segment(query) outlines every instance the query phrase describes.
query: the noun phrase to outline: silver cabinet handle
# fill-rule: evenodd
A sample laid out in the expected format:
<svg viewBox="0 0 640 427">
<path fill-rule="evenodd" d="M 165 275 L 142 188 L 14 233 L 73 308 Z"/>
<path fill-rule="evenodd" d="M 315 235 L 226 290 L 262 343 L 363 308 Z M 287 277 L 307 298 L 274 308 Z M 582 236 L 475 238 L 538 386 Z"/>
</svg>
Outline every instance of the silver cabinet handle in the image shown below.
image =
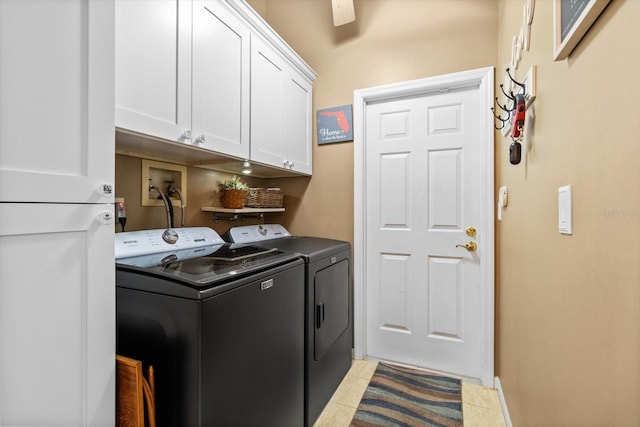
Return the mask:
<svg viewBox="0 0 640 427">
<path fill-rule="evenodd" d="M 205 135 L 203 134 L 197 136 L 194 142 L 194 144 L 201 144 L 205 142 Z"/>
</svg>

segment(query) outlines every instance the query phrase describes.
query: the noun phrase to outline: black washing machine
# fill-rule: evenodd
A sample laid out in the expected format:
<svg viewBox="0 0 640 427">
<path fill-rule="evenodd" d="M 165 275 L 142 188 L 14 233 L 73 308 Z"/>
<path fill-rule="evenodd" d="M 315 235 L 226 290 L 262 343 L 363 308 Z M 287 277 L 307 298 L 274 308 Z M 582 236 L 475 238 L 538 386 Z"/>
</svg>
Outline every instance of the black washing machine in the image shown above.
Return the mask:
<svg viewBox="0 0 640 427">
<path fill-rule="evenodd" d="M 314 424 L 351 366 L 353 342 L 353 290 L 351 246 L 349 242 L 316 237 L 307 237 L 293 236 L 280 224 L 265 224 L 232 228 L 223 236 L 227 241 L 238 243 L 250 243 L 255 246 L 278 250 L 298 256 L 304 260 L 306 281 L 305 290 L 305 426 L 310 427 Z"/>
<path fill-rule="evenodd" d="M 205 227 L 174 229 L 179 237 L 175 244 L 168 244 L 162 238 L 164 230 L 147 230 L 116 234 L 117 353 L 154 366 L 157 427 L 208 427 L 213 426 L 298 427 L 304 424 L 304 264 L 300 257 L 270 248 L 225 243 L 215 231 Z"/>
</svg>

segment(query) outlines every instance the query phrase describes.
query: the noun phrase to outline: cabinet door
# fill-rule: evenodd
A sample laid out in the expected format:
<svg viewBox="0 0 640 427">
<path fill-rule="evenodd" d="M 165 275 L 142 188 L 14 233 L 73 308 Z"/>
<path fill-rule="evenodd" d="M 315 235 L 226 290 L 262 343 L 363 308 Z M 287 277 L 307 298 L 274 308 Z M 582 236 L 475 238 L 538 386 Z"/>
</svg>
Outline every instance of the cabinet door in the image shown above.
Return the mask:
<svg viewBox="0 0 640 427">
<path fill-rule="evenodd" d="M 248 26 L 235 15 L 224 3 L 217 0 L 194 0 L 193 68 L 192 94 L 193 98 L 192 119 L 192 133 L 193 143 L 201 147 L 241 158 L 249 158 L 250 44 L 250 31 Z"/>
<path fill-rule="evenodd" d="M 312 166 L 311 140 L 312 124 L 312 87 L 310 82 L 305 78 L 272 47 L 257 36 L 252 38 L 251 101 L 251 160 L 304 173 L 311 174 Z"/>
<path fill-rule="evenodd" d="M 113 127 L 114 85 L 113 67 L 114 33 L 114 1 L 71 0 L 67 1 L 36 1 L 0 0 L 0 125 L 0 201 L 21 202 L 113 202 L 113 194 L 101 195 L 96 190 L 104 184 L 112 184 L 114 169 L 114 131 Z"/>
<path fill-rule="evenodd" d="M 117 127 L 174 141 L 185 141 L 184 132 L 191 129 L 191 33 L 192 17 L 191 0 L 116 0 L 116 109 L 115 118 Z"/>
<path fill-rule="evenodd" d="M 96 219 L 103 210 L 113 214 L 113 204 L 80 205 L 68 204 L 40 204 L 0 203 L 0 425 L 114 426 L 115 421 L 115 314 L 113 224 L 102 224 Z"/>
<path fill-rule="evenodd" d="M 284 87 L 284 76 L 286 65 L 284 61 L 277 52 L 260 38 L 256 36 L 252 38 L 251 75 L 251 160 L 279 167 L 284 167 L 286 159 L 284 154 L 283 141 Z"/>
<path fill-rule="evenodd" d="M 312 174 L 312 86 L 310 82 L 295 71 L 293 67 L 289 67 L 289 71 L 285 77 L 284 88 L 284 109 L 283 126 L 287 130 L 284 134 L 285 156 L 289 163 L 290 169 L 307 174 Z"/>
</svg>

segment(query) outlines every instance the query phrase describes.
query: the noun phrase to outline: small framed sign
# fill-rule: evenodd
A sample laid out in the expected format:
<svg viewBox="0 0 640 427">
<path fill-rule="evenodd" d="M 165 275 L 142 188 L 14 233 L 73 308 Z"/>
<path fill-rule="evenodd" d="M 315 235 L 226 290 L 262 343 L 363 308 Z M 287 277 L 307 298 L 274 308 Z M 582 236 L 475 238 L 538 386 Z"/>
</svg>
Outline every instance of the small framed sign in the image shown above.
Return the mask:
<svg viewBox="0 0 640 427">
<path fill-rule="evenodd" d="M 352 105 L 345 105 L 319 110 L 316 111 L 317 131 L 317 140 L 318 144 L 324 144 L 351 141 L 353 140 L 352 109 Z"/>
<path fill-rule="evenodd" d="M 554 0 L 554 60 L 557 61 L 567 58 L 572 51 L 577 45 L 611 0 Z"/>
</svg>

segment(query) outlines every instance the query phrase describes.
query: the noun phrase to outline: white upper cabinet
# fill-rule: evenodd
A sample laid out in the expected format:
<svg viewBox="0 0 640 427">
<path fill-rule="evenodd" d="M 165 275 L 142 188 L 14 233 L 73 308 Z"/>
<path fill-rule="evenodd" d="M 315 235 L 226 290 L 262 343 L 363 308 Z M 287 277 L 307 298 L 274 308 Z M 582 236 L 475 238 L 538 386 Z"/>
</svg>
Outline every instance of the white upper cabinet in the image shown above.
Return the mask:
<svg viewBox="0 0 640 427">
<path fill-rule="evenodd" d="M 284 166 L 298 172 L 311 175 L 312 169 L 312 83 L 290 66 L 284 82 L 284 103 L 283 126 L 286 130 L 283 136 L 284 146 L 283 162 L 290 162 Z"/>
<path fill-rule="evenodd" d="M 173 141 L 185 141 L 186 132 L 191 131 L 191 54 L 192 0 L 116 0 L 116 103 L 115 122 L 117 127 Z"/>
<path fill-rule="evenodd" d="M 247 158 L 249 154 L 249 86 L 250 34 L 249 27 L 224 4 L 218 0 L 117 0 L 116 6 L 116 127 L 172 141 L 182 142 L 237 157 Z"/>
<path fill-rule="evenodd" d="M 256 35 L 252 40 L 251 101 L 251 160 L 310 175 L 312 171 L 311 139 L 312 99 L 312 89 L 311 82 L 303 76 L 272 47 Z"/>
<path fill-rule="evenodd" d="M 268 166 L 265 170 L 276 170 L 275 174 L 311 174 L 312 82 L 316 75 L 244 0 L 116 0 L 116 128 L 187 145 L 139 142 L 138 152 L 142 155 L 166 156 L 168 147 L 189 150 L 178 155 L 182 158 L 198 158 L 198 164 L 220 164 L 220 157 L 208 159 L 206 153 L 220 155 L 232 161 L 250 159 Z M 129 138 L 119 140 L 125 151 L 136 151 Z"/>
<path fill-rule="evenodd" d="M 38 1 L 0 0 L 0 200 L 4 202 L 54 202 L 113 203 L 113 191 L 114 151 L 113 106 L 114 92 L 113 59 L 113 3 L 105 1 Z M 108 190 L 98 193 L 98 188 Z"/>
<path fill-rule="evenodd" d="M 218 0 L 195 0 L 194 5 L 193 31 L 192 130 L 193 143 L 204 148 L 243 158 L 249 158 L 249 126 L 250 30 L 247 24 Z"/>
</svg>

